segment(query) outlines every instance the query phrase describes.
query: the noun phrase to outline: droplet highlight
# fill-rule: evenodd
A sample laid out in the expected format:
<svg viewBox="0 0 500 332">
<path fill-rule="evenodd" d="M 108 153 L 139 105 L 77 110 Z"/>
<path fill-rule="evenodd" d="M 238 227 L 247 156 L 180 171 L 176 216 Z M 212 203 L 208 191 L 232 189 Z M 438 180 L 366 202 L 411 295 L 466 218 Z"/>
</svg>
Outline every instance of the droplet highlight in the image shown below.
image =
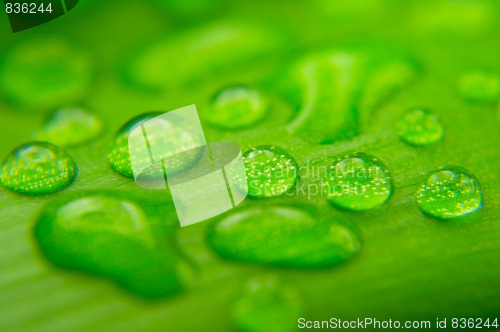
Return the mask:
<svg viewBox="0 0 500 332">
<path fill-rule="evenodd" d="M 82 107 L 64 107 L 56 110 L 49 118 L 42 130 L 39 131 L 36 136 L 38 140 L 45 141 L 61 146 L 77 146 L 93 140 L 101 134 L 104 126 L 102 120 L 96 115 Z"/>
<path fill-rule="evenodd" d="M 1 183 L 8 189 L 18 193 L 32 195 L 37 195 L 54 193 L 67 187 L 72 183 L 77 173 L 77 167 L 70 155 L 60 148 L 52 144 L 39 142 L 41 143 L 31 143 L 18 147 L 7 156 L 2 165 L 1 172 Z"/>
<path fill-rule="evenodd" d="M 323 268 L 338 265 L 351 259 L 360 249 L 361 243 L 358 233 L 350 226 L 341 222 L 333 222 L 324 220 L 313 212 L 300 208 L 289 206 L 277 206 L 273 205 L 236 210 L 227 216 L 212 224 L 209 229 L 207 238 L 210 246 L 217 254 L 225 259 L 248 263 L 257 263 L 276 266 L 300 268 Z"/>
<path fill-rule="evenodd" d="M 447 219 L 462 216 L 478 210 L 482 207 L 483 201 L 482 189 L 478 180 L 470 171 L 458 166 L 445 166 L 431 172 L 416 194 L 416 201 L 419 208 L 422 212 L 433 217 L 441 219 Z"/>
<path fill-rule="evenodd" d="M 298 289 L 291 284 L 279 279 L 275 274 L 269 274 L 251 277 L 244 285 L 236 298 L 232 303 L 231 310 L 232 321 L 239 330 L 256 332 L 267 331 L 284 332 L 297 330 L 296 322 L 298 317 L 301 317 L 303 311 L 301 297 Z"/>
<path fill-rule="evenodd" d="M 293 157 L 280 147 L 271 145 L 257 147 L 244 153 L 243 159 L 246 170 L 248 186 L 248 195 L 252 197 L 268 197 L 279 196 L 295 186 L 299 178 L 299 169 L 298 165 Z"/>
<path fill-rule="evenodd" d="M 50 203 L 44 209 L 41 216 L 34 229 L 34 235 L 44 255 L 52 264 L 65 269 L 81 271 L 113 280 L 121 287 L 139 296 L 147 298 L 161 298 L 181 292 L 190 278 L 190 266 L 182 260 L 170 243 L 168 233 L 157 223 L 151 223 L 143 210 L 134 202 L 111 196 L 84 196 Z"/>
<path fill-rule="evenodd" d="M 398 134 L 403 141 L 412 145 L 422 146 L 434 143 L 440 140 L 444 134 L 444 127 L 439 118 L 435 114 L 428 110 L 420 108 L 416 108 L 405 113 L 397 125 Z"/>
<path fill-rule="evenodd" d="M 335 206 L 347 210 L 358 211 L 371 209 L 381 205 L 389 199 L 393 190 L 392 178 L 386 165 L 380 160 L 373 155 L 357 152 L 339 157 L 335 159 L 329 169 L 325 183 L 323 184 L 325 193 L 329 202 Z"/>
<path fill-rule="evenodd" d="M 238 129 L 251 126 L 260 121 L 266 115 L 268 108 L 268 102 L 261 92 L 253 88 L 243 87 L 233 87 L 222 90 L 217 95 L 213 97 L 211 107 L 206 117 L 207 121 L 213 126 L 223 129 Z"/>
</svg>

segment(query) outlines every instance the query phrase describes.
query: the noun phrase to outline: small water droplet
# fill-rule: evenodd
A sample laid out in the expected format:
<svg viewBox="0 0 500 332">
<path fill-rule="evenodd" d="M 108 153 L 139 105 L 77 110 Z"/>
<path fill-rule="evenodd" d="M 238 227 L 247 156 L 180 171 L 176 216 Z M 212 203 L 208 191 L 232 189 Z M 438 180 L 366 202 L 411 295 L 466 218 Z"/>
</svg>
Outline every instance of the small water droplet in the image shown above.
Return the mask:
<svg viewBox="0 0 500 332">
<path fill-rule="evenodd" d="M 242 331 L 250 331 L 254 332 L 265 331 L 284 332 L 296 330 L 296 319 L 302 315 L 302 302 L 299 292 L 296 287 L 279 279 L 276 275 L 270 274 L 251 277 L 244 285 L 237 297 L 232 303 L 231 312 L 232 319 L 237 328 Z"/>
<path fill-rule="evenodd" d="M 392 193 L 393 189 L 393 185 L 389 170 L 384 163 L 374 156 L 363 153 L 357 152 L 339 157 L 335 159 L 331 166 L 324 184 L 325 193 L 329 202 L 336 206 L 344 209 L 357 211 L 370 209 L 379 206 L 388 200 Z"/>
<path fill-rule="evenodd" d="M 65 151 L 58 147 L 49 143 L 44 143 L 38 142 L 24 145 L 17 148 L 8 155 L 4 161 L 1 170 L 1 181 L 4 186 L 12 191 L 24 194 L 36 195 L 53 193 L 69 186 L 77 175 L 77 168 L 72 158 Z"/>
<path fill-rule="evenodd" d="M 426 180 L 416 194 L 416 201 L 421 211 L 431 216 L 442 219 L 446 219 L 461 216 L 475 211 L 481 208 L 483 200 L 482 190 L 478 180 L 472 173 L 462 167 L 454 166 L 444 166 L 430 173 Z"/>
<path fill-rule="evenodd" d="M 160 225 L 151 223 L 141 208 L 133 202 L 109 196 L 82 196 L 49 203 L 45 208 L 35 227 L 34 234 L 46 258 L 55 265 L 66 269 L 82 271 L 111 279 L 124 288 L 143 297 L 156 298 L 167 296 L 180 292 L 189 278 L 190 266 L 178 256 L 165 231 Z"/>
<path fill-rule="evenodd" d="M 50 117 L 42 130 L 37 133 L 37 139 L 43 141 L 47 141 L 60 146 L 76 146 L 90 141 L 98 136 L 103 131 L 103 124 L 100 118 L 85 109 L 81 107 L 62 107 L 64 108 L 57 109 Z"/>
<path fill-rule="evenodd" d="M 212 106 L 206 118 L 209 123 L 215 127 L 226 129 L 237 129 L 247 127 L 253 125 L 259 121 L 265 116 L 268 109 L 268 103 L 266 99 L 260 91 L 246 87 L 232 87 L 221 91 L 212 99 Z"/>
<path fill-rule="evenodd" d="M 9 101 L 24 106 L 40 108 L 51 107 L 70 102 L 82 97 L 91 80 L 92 72 L 88 59 L 64 40 L 55 38 L 40 38 L 23 42 L 10 49 L 3 58 L 3 69 L 0 75 L 0 88 Z"/>
<path fill-rule="evenodd" d="M 258 263 L 278 266 L 302 268 L 318 268 L 335 266 L 348 260 L 358 252 L 361 246 L 361 242 L 358 233 L 348 225 L 340 222 L 322 221 L 320 216 L 301 208 L 286 206 L 263 206 L 236 210 L 224 218 L 211 225 L 208 234 L 208 243 L 217 254 L 226 259 L 250 263 Z"/>
<path fill-rule="evenodd" d="M 456 38 L 462 42 L 467 38 L 475 37 L 487 31 L 495 21 L 494 10 L 487 1 L 461 0 L 459 1 L 435 1 L 431 3 L 421 3 L 412 11 L 409 20 L 412 26 L 419 30 L 431 38 L 439 38 L 448 42 L 457 42 L 453 39 Z"/>
<path fill-rule="evenodd" d="M 438 117 L 430 111 L 422 108 L 418 108 L 406 112 L 398 123 L 397 127 L 399 136 L 406 142 L 413 145 L 426 145 L 434 143 L 438 141 L 443 137 L 444 131 L 443 125 Z"/>
<path fill-rule="evenodd" d="M 498 100 L 500 93 L 500 78 L 494 73 L 481 70 L 475 70 L 466 73 L 461 76 L 459 80 L 459 91 L 463 98 L 471 102 L 484 103 L 492 103 Z"/>
<path fill-rule="evenodd" d="M 253 197 L 271 197 L 280 195 L 295 186 L 299 178 L 299 167 L 294 158 L 278 146 L 267 145 L 265 146 L 260 146 L 246 152 L 243 156 L 247 176 L 248 186 L 248 194 Z"/>
</svg>

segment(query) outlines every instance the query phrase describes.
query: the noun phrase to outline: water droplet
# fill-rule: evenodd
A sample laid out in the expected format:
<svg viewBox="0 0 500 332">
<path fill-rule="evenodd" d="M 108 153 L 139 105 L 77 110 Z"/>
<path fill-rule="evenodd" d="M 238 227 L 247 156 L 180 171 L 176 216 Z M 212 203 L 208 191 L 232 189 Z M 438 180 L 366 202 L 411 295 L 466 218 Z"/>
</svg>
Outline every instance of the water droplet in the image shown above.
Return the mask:
<svg viewBox="0 0 500 332">
<path fill-rule="evenodd" d="M 345 155 L 334 160 L 330 167 L 324 187 L 328 201 L 336 206 L 344 209 L 357 211 L 370 209 L 379 206 L 388 200 L 392 193 L 393 189 L 393 185 L 389 170 L 384 163 L 374 156 L 367 154 L 359 152 Z"/>
<path fill-rule="evenodd" d="M 348 139 L 357 135 L 362 131 L 364 124 L 370 122 L 371 114 L 375 108 L 393 93 L 410 82 L 416 76 L 417 66 L 403 55 L 387 55 L 386 51 L 379 54 L 372 45 L 360 49 L 336 50 L 311 54 L 298 61 L 282 75 L 276 81 L 277 88 L 298 112 L 288 126 L 289 130 L 309 141 L 316 143 L 328 144 L 340 140 Z"/>
<path fill-rule="evenodd" d="M 295 186 L 299 178 L 299 168 L 293 157 L 279 147 L 270 145 L 257 147 L 244 153 L 243 158 L 246 170 L 248 185 L 248 194 L 253 197 L 271 197 L 280 195 Z"/>
<path fill-rule="evenodd" d="M 206 17 L 206 15 L 215 11 L 221 9 L 221 2 L 223 1 L 217 0 L 157 0 L 154 2 L 158 2 L 160 6 L 165 7 L 169 14 L 175 14 L 175 16 L 185 16 L 191 18 L 198 15 Z"/>
<path fill-rule="evenodd" d="M 69 186 L 76 176 L 77 168 L 73 160 L 65 151 L 54 145 L 47 143 L 30 143 L 17 148 L 8 155 L 4 161 L 1 170 L 1 181 L 4 186 L 10 190 L 24 194 L 36 195 L 53 193 Z"/>
<path fill-rule="evenodd" d="M 500 93 L 500 79 L 495 73 L 479 70 L 476 70 L 469 72 L 462 75 L 459 80 L 459 91 L 463 98 L 471 102 L 484 103 L 492 103 L 498 100 Z"/>
<path fill-rule="evenodd" d="M 133 173 L 131 165 L 128 143 L 128 137 L 131 131 L 137 126 L 148 120 L 162 114 L 158 112 L 153 113 L 146 113 L 133 118 L 123 125 L 118 131 L 112 143 L 108 156 L 108 160 L 112 169 L 122 175 L 129 178 L 133 178 Z"/>
<path fill-rule="evenodd" d="M 321 220 L 320 216 L 301 208 L 286 206 L 262 206 L 237 210 L 215 223 L 211 224 L 208 234 L 208 243 L 217 254 L 226 259 L 250 263 L 257 263 L 288 267 L 305 268 L 318 268 L 335 266 L 348 260 L 357 253 L 361 245 L 358 233 L 345 223 Z"/>
<path fill-rule="evenodd" d="M 443 137 L 444 129 L 442 124 L 439 118 L 429 110 L 418 108 L 419 109 L 414 109 L 407 112 L 398 123 L 398 135 L 406 142 L 413 145 L 426 145 L 434 143 L 438 141 Z"/>
<path fill-rule="evenodd" d="M 288 38 L 280 31 L 262 21 L 257 22 L 228 19 L 196 27 L 176 35 L 171 35 L 141 50 L 129 61 L 124 69 L 126 77 L 133 83 L 150 90 L 162 91 L 181 86 L 192 86 L 204 79 L 226 74 L 233 68 L 244 65 L 250 61 L 258 61 L 266 57 L 289 47 Z"/>
<path fill-rule="evenodd" d="M 272 274 L 251 277 L 244 285 L 239 295 L 232 303 L 231 312 L 232 319 L 238 330 L 255 332 L 264 331 L 284 332 L 297 330 L 296 324 L 297 318 L 302 316 L 302 303 L 300 295 L 297 289 L 292 285 L 279 279 L 278 277 Z"/>
<path fill-rule="evenodd" d="M 206 118 L 211 125 L 224 129 L 236 129 L 251 126 L 263 118 L 266 114 L 268 108 L 268 104 L 266 99 L 261 92 L 251 88 L 243 87 L 233 87 L 223 90 L 214 97 L 212 101 L 212 106 Z"/>
<path fill-rule="evenodd" d="M 150 146 L 167 146 L 169 152 L 178 152 L 179 154 L 168 159 L 168 166 L 169 172 L 176 172 L 192 165 L 194 161 L 200 157 L 202 150 L 198 149 L 187 152 L 185 147 L 190 147 L 195 146 L 196 139 L 189 130 L 184 127 L 180 127 L 165 120 L 161 120 L 161 128 L 148 133 L 148 142 Z M 144 155 L 143 151 L 138 151 L 130 155 L 128 137 L 132 130 L 143 123 L 155 117 L 164 114 L 160 112 L 151 112 L 137 116 L 130 120 L 120 128 L 115 136 L 108 155 L 108 160 L 112 169 L 126 177 L 133 178 L 133 173 L 130 158 L 140 158 Z M 156 163 L 156 167 L 151 167 L 144 171 L 144 178 L 156 179 L 164 177 L 163 170 L 160 163 Z M 149 156 L 147 161 L 138 161 L 137 164 L 148 165 L 151 163 Z M 140 150 L 143 146 L 137 146 Z M 165 136 L 165 132 L 170 133 Z"/>
<path fill-rule="evenodd" d="M 431 172 L 416 194 L 416 201 L 421 211 L 431 216 L 442 219 L 446 219 L 461 216 L 475 211 L 481 208 L 483 200 L 482 190 L 476 177 L 470 172 L 462 167 L 454 166 L 446 166 Z"/>
<path fill-rule="evenodd" d="M 85 56 L 68 44 L 65 40 L 53 38 L 41 38 L 33 40 L 26 41 L 9 50 L 3 58 L 3 69 L 0 73 L 0 89 L 11 102 L 24 106 L 40 108 L 50 107 L 71 102 L 82 97 L 90 82 L 92 73 L 89 62 Z"/>
<path fill-rule="evenodd" d="M 130 159 L 128 144 L 128 137 L 131 131 L 137 126 L 150 119 L 162 114 L 159 112 L 153 112 L 151 113 L 146 113 L 133 118 L 126 123 L 120 128 L 115 136 L 108 155 L 108 160 L 112 169 L 122 175 L 129 178 L 133 178 L 133 174 Z"/>
<path fill-rule="evenodd" d="M 103 124 L 100 118 L 83 108 L 79 107 L 64 107 L 57 110 L 50 117 L 42 130 L 37 133 L 37 139 L 43 141 L 47 141 L 60 146 L 76 146 L 90 141 L 98 136 L 103 131 Z"/>
<path fill-rule="evenodd" d="M 177 255 L 173 245 L 169 244 L 167 232 L 157 223 L 153 224 L 149 221 L 144 212 L 136 203 L 111 196 L 81 196 L 75 199 L 71 198 L 53 202 L 46 206 L 34 230 L 35 237 L 47 259 L 55 265 L 66 269 L 82 271 L 111 279 L 124 288 L 143 297 L 156 298 L 167 296 L 180 292 L 189 276 L 190 266 Z"/>
</svg>

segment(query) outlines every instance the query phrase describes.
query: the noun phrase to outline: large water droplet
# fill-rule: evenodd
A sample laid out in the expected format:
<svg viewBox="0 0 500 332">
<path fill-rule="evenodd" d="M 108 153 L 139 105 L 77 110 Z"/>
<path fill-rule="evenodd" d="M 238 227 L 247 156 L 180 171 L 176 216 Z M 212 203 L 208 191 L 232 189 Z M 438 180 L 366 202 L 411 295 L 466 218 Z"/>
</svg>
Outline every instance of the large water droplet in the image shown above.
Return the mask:
<svg viewBox="0 0 500 332">
<path fill-rule="evenodd" d="M 440 119 L 429 110 L 420 108 L 411 110 L 404 114 L 402 118 L 398 123 L 398 135 L 406 142 L 413 145 L 426 145 L 434 143 L 438 141 L 443 137 L 444 129 Z"/>
<path fill-rule="evenodd" d="M 279 279 L 276 275 L 268 274 L 269 275 L 256 276 L 252 277 L 244 284 L 243 288 L 238 296 L 232 303 L 231 312 L 232 319 L 238 330 L 255 332 L 264 331 L 282 332 L 295 331 L 297 327 L 296 322 L 298 317 L 301 317 L 302 311 L 302 305 L 300 295 L 297 289 L 292 285 Z"/>
<path fill-rule="evenodd" d="M 461 216 L 475 211 L 481 208 L 483 200 L 482 190 L 476 177 L 470 172 L 462 167 L 454 166 L 445 166 L 431 172 L 416 194 L 416 201 L 421 211 L 431 216 L 442 219 L 446 219 Z"/>
<path fill-rule="evenodd" d="M 374 156 L 367 154 L 358 152 L 342 156 L 335 159 L 329 169 L 328 176 L 324 184 L 324 188 L 329 202 L 338 207 L 355 211 L 371 209 L 380 205 L 387 201 L 391 195 L 393 190 L 393 185 L 389 170 L 384 163 Z"/>
<path fill-rule="evenodd" d="M 260 146 L 248 151 L 244 153 L 243 158 L 246 170 L 248 185 L 248 194 L 253 197 L 269 197 L 281 195 L 291 188 L 297 183 L 299 176 L 299 168 L 294 158 L 278 146 L 267 145 L 269 146 Z"/>
<path fill-rule="evenodd" d="M 416 76 L 417 68 L 415 64 L 404 56 L 371 51 L 374 47 L 369 47 L 342 51 L 338 50 L 311 54 L 295 63 L 284 75 L 280 76 L 276 83 L 278 89 L 297 111 L 296 117 L 287 125 L 289 130 L 309 141 L 316 143 L 332 143 L 336 141 L 351 138 L 359 134 L 370 119 L 373 110 L 394 92 L 407 84 Z"/>
<path fill-rule="evenodd" d="M 232 87 L 221 91 L 212 99 L 212 106 L 206 117 L 207 121 L 212 125 L 224 129 L 236 129 L 250 126 L 256 123 L 265 116 L 268 108 L 268 102 L 261 92 L 251 88 L 245 87 Z"/>
<path fill-rule="evenodd" d="M 264 206 L 257 208 L 248 208 L 234 211 L 226 217 L 212 224 L 208 234 L 208 242 L 215 252 L 222 257 L 231 260 L 253 263 L 258 263 L 289 267 L 304 268 L 317 268 L 334 266 L 350 259 L 360 248 L 361 244 L 357 232 L 344 223 L 321 220 L 321 216 L 318 216 L 303 209 L 289 206 Z"/>
<path fill-rule="evenodd" d="M 47 143 L 30 143 L 17 148 L 8 155 L 4 161 L 1 170 L 1 181 L 4 186 L 10 190 L 24 194 L 36 195 L 53 193 L 70 185 L 74 179 L 77 173 L 77 167 L 73 160 L 65 151 L 54 145 Z"/>
<path fill-rule="evenodd" d="M 0 71 L 0 89 L 9 100 L 22 106 L 41 108 L 50 107 L 71 102 L 82 97 L 91 80 L 91 69 L 87 58 L 63 40 L 52 38 L 40 38 L 21 43 L 8 51 L 3 59 L 2 71 Z"/>
<path fill-rule="evenodd" d="M 90 141 L 98 136 L 103 131 L 103 124 L 101 119 L 92 113 L 81 107 L 63 107 L 54 112 L 50 117 L 42 130 L 37 133 L 37 139 L 50 142 L 62 146 L 76 146 Z"/>
<path fill-rule="evenodd" d="M 500 93 L 500 78 L 494 73 L 481 70 L 476 70 L 469 72 L 462 75 L 459 80 L 459 91 L 463 98 L 471 102 L 484 103 L 492 103 L 498 100 Z"/>
<path fill-rule="evenodd" d="M 189 266 L 177 255 L 164 228 L 157 223 L 151 223 L 138 205 L 130 201 L 108 196 L 86 196 L 73 199 L 66 199 L 49 204 L 44 210 L 34 230 L 35 236 L 45 256 L 55 265 L 63 268 L 82 271 L 111 279 L 124 288 L 141 296 L 152 298 L 163 297 L 177 293 L 183 289 L 190 270 Z"/>
</svg>

